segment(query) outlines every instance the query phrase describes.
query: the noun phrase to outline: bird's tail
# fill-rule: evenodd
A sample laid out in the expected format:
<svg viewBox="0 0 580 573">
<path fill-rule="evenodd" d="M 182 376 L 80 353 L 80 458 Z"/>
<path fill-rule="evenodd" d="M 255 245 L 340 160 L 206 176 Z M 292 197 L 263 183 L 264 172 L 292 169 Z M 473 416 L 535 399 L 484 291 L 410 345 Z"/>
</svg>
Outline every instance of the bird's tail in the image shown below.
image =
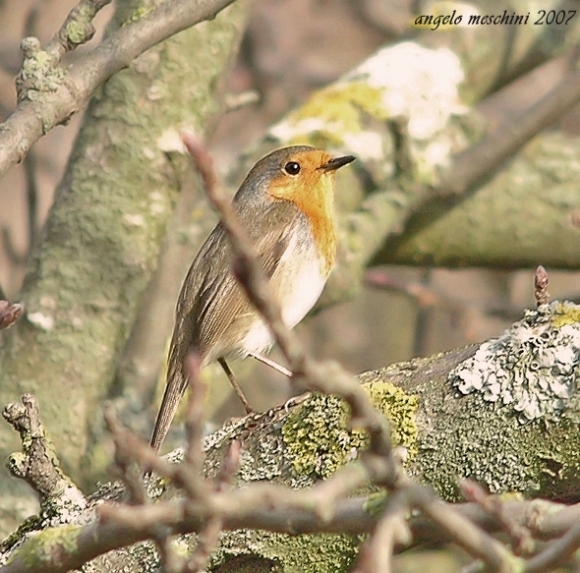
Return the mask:
<svg viewBox="0 0 580 573">
<path fill-rule="evenodd" d="M 174 347 L 169 357 L 167 381 L 163 398 L 156 420 L 150 443 L 155 450 L 159 450 L 164 441 L 174 417 L 181 399 L 187 387 L 187 379 L 184 373 L 183 362 L 183 357 L 177 355 Z"/>
</svg>

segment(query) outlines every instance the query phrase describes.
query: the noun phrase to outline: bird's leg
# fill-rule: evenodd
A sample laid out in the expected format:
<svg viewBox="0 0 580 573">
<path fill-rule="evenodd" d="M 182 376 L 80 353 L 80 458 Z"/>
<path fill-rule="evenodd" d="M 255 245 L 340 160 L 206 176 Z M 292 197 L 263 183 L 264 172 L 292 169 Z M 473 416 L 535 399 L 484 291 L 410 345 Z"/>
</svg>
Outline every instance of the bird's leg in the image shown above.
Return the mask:
<svg viewBox="0 0 580 573">
<path fill-rule="evenodd" d="M 227 363 L 226 363 L 225 359 L 220 357 L 221 358 L 216 359 L 221 366 L 229 380 L 235 392 L 242 403 L 245 409 L 247 414 L 251 414 L 255 411 L 251 407 L 242 390 L 238 383 L 234 374 Z"/>
<path fill-rule="evenodd" d="M 290 370 L 274 361 L 262 355 L 253 353 L 248 353 L 248 355 L 261 362 L 269 366 L 278 372 L 284 375 L 289 378 L 292 377 L 293 373 Z M 284 406 L 287 412 L 290 406 L 299 404 L 311 396 L 311 392 L 305 392 L 304 394 L 292 397 L 288 399 Z"/>
<path fill-rule="evenodd" d="M 293 377 L 292 376 L 292 372 L 290 370 L 274 361 L 262 355 L 254 353 L 248 353 L 248 355 L 268 366 L 283 375 L 289 378 Z"/>
<path fill-rule="evenodd" d="M 269 366 L 280 373 L 288 377 L 288 378 L 292 377 L 293 373 L 288 369 L 274 361 L 262 355 L 250 353 L 248 355 L 265 364 Z M 291 406 L 299 404 L 311 396 L 311 392 L 307 392 L 301 395 L 295 396 L 288 399 L 284 406 L 287 413 Z"/>
</svg>

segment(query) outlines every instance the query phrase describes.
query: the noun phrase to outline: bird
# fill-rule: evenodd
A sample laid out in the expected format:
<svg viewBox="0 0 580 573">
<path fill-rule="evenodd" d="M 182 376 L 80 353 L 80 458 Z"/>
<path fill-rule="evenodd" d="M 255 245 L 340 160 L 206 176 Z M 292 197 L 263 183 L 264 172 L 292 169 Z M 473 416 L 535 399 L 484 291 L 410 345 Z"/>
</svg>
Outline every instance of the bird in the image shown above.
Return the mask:
<svg viewBox="0 0 580 573">
<path fill-rule="evenodd" d="M 234 197 L 233 206 L 237 216 L 253 243 L 259 261 L 268 280 L 270 291 L 280 305 L 283 322 L 290 328 L 296 326 L 316 303 L 335 264 L 337 252 L 337 232 L 334 205 L 335 171 L 356 159 L 353 155 L 333 156 L 324 150 L 305 145 L 296 145 L 275 150 L 259 160 L 248 173 Z M 273 335 L 248 298 L 232 271 L 233 255 L 229 235 L 220 221 L 205 241 L 190 267 L 182 285 L 176 306 L 174 327 L 168 357 L 166 386 L 149 445 L 156 450 L 160 449 L 188 383 L 183 361 L 191 350 L 196 352 L 203 367 L 215 361 L 221 365 L 249 414 L 252 410 L 227 363 L 227 358 L 251 356 L 274 366 L 264 355 L 274 343 Z M 291 375 L 289 371 L 280 366 L 282 372 Z"/>
</svg>

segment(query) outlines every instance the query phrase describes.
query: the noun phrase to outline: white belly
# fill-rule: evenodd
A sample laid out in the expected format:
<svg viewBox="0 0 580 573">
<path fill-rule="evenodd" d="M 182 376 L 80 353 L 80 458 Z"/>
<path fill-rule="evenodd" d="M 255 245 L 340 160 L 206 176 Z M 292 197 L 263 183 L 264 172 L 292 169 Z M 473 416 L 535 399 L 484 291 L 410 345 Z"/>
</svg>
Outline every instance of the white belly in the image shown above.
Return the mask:
<svg viewBox="0 0 580 573">
<path fill-rule="evenodd" d="M 289 328 L 293 328 L 302 320 L 315 304 L 320 296 L 325 285 L 327 277 L 322 275 L 321 270 L 321 260 L 318 258 L 305 265 L 302 265 L 300 272 L 292 277 L 288 277 L 287 281 L 290 288 L 283 295 L 282 303 L 283 305 L 282 316 L 285 323 Z"/>
<path fill-rule="evenodd" d="M 278 301 L 282 307 L 282 318 L 287 327 L 292 328 L 298 324 L 315 304 L 323 290 L 327 277 L 322 272 L 322 260 L 314 248 L 310 249 L 306 254 L 294 239 L 282 256 L 278 267 L 270 281 L 272 290 L 279 292 Z M 244 339 L 244 347 L 247 352 L 261 353 L 271 347 L 274 341 L 271 331 L 264 322 L 260 320 L 250 330 Z M 291 263 L 297 258 L 304 261 L 297 272 Z"/>
</svg>

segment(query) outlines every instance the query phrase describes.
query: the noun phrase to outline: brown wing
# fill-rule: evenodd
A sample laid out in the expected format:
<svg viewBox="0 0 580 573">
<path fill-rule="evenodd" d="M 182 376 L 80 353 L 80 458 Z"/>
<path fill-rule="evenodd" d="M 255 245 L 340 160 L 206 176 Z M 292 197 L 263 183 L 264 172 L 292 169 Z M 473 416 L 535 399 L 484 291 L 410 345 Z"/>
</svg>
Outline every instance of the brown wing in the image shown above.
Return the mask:
<svg viewBox="0 0 580 573">
<path fill-rule="evenodd" d="M 234 341 L 226 339 L 235 316 L 236 326 L 244 329 L 244 321 L 252 322 L 255 312 L 231 270 L 231 246 L 229 237 L 222 225 L 218 224 L 207 239 L 193 263 L 182 286 L 176 309 L 176 320 L 168 358 L 167 384 L 151 440 L 151 445 L 158 450 L 165 437 L 187 385 L 187 380 L 183 370 L 184 361 L 188 351 L 193 348 L 204 358 L 213 359 L 234 349 Z M 291 202 L 276 201 L 267 206 L 260 205 L 259 215 L 246 206 L 238 211 L 238 215 L 254 244 L 263 269 L 269 278 L 273 275 L 280 260 L 298 227 L 305 224 L 304 217 Z"/>
</svg>

